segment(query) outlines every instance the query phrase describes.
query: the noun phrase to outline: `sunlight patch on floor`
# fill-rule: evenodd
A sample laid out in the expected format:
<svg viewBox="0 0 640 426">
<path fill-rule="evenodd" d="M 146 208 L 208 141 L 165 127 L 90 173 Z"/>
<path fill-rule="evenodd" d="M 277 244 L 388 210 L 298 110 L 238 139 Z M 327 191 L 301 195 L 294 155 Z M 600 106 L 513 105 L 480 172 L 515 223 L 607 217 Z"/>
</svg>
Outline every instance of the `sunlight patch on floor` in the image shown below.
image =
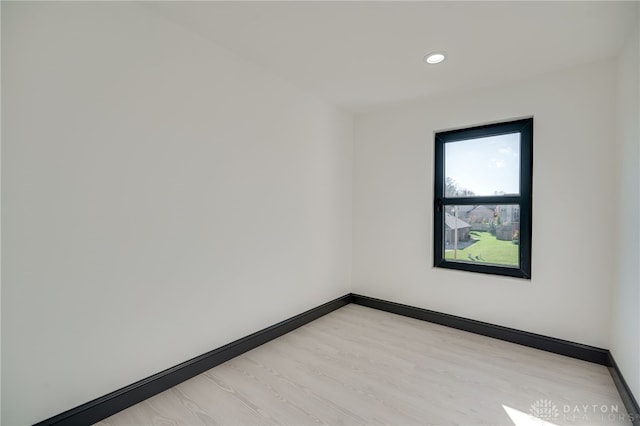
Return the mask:
<svg viewBox="0 0 640 426">
<path fill-rule="evenodd" d="M 556 424 L 540 419 L 536 418 L 529 414 L 504 405 L 501 405 L 514 424 L 516 426 L 557 426 Z"/>
</svg>

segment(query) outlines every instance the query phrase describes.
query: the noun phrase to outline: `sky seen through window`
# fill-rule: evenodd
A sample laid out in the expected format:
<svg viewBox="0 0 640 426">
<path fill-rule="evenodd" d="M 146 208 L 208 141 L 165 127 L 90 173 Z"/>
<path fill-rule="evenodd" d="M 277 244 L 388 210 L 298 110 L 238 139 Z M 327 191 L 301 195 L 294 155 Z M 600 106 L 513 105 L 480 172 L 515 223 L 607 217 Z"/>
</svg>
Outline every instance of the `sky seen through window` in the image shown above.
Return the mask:
<svg viewBox="0 0 640 426">
<path fill-rule="evenodd" d="M 471 191 L 478 196 L 482 196 L 502 194 L 519 194 L 520 152 L 520 132 L 496 136 L 486 137 L 445 143 L 445 176 L 454 180 L 459 190 L 465 189 Z"/>
</svg>

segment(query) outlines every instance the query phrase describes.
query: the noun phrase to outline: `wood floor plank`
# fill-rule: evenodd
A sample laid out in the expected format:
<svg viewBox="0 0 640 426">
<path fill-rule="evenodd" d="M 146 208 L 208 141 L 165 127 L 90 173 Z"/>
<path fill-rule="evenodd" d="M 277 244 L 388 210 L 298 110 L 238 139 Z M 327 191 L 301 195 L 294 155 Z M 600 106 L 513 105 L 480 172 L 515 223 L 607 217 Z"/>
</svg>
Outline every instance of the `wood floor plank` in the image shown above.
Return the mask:
<svg viewBox="0 0 640 426">
<path fill-rule="evenodd" d="M 630 425 L 623 404 L 606 367 L 450 328 L 351 304 L 227 362 L 177 386 L 98 423 L 103 426 L 142 425 L 435 425 L 522 425 L 522 418 L 540 426 L 543 422 L 530 416 L 535 409 L 548 425 Z"/>
</svg>

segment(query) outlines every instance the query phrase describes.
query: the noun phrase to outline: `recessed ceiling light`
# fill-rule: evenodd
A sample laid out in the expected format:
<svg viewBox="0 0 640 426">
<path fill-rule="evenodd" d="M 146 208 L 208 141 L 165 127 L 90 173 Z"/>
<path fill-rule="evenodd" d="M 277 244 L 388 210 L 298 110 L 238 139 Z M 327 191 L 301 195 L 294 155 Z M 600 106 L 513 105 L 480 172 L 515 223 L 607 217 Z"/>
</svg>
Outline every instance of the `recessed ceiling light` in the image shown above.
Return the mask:
<svg viewBox="0 0 640 426">
<path fill-rule="evenodd" d="M 424 57 L 424 61 L 427 63 L 432 64 L 437 64 L 443 62 L 446 58 L 446 53 L 444 52 L 433 52 L 428 54 Z"/>
</svg>

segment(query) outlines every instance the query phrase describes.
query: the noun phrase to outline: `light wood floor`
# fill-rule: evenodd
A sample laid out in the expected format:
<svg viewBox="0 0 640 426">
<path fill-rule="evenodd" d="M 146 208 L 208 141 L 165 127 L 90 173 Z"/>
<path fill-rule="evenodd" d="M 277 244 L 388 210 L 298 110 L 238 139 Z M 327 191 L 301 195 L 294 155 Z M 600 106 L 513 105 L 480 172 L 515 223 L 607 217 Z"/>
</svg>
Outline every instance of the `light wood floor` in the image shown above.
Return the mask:
<svg viewBox="0 0 640 426">
<path fill-rule="evenodd" d="M 385 424 L 396 425 L 630 425 L 623 405 L 606 367 L 425 322 L 351 304 L 160 394 L 102 421 L 99 425 L 260 425 L 272 424 L 303 425 L 327 424 L 334 425 Z M 545 422 L 530 417 L 535 410 Z"/>
</svg>

